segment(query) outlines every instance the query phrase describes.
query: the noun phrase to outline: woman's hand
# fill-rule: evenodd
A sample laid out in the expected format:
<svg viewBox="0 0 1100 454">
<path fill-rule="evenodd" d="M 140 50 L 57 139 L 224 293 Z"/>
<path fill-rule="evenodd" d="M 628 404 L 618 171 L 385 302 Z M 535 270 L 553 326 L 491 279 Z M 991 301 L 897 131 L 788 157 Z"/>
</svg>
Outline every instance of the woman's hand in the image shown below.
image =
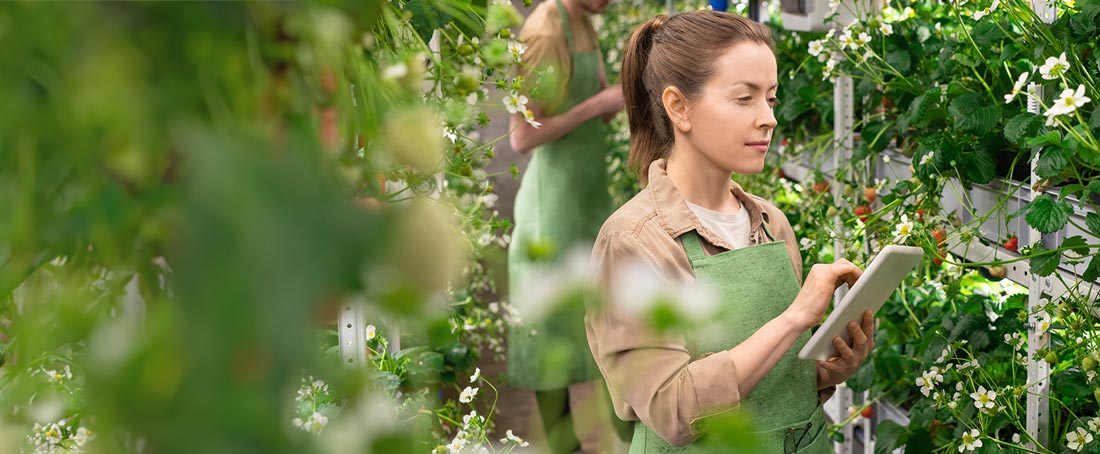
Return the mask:
<svg viewBox="0 0 1100 454">
<path fill-rule="evenodd" d="M 836 288 L 845 283 L 852 287 L 863 271 L 846 259 L 842 259 L 830 264 L 816 264 L 811 268 L 799 293 L 784 315 L 801 330 L 809 329 L 819 323 L 823 317 L 828 304 L 832 301 Z"/>
<path fill-rule="evenodd" d="M 852 340 L 852 346 L 847 345 L 840 336 L 834 337 L 833 342 L 838 352 L 837 356 L 832 357 L 827 360 L 817 362 L 818 385 L 819 389 L 839 384 L 851 377 L 866 358 L 874 347 L 873 333 L 874 329 L 874 318 L 871 310 L 865 310 L 862 319 L 862 326 L 855 321 L 851 321 L 848 325 L 849 335 Z"/>
</svg>

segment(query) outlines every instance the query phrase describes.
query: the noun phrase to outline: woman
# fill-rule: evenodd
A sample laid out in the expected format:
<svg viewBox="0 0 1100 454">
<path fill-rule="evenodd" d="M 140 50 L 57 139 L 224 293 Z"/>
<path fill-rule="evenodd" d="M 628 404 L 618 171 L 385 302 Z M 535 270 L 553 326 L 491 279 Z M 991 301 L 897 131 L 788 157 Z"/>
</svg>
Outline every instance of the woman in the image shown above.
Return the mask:
<svg viewBox="0 0 1100 454">
<path fill-rule="evenodd" d="M 654 17 L 635 30 L 624 58 L 622 81 L 632 140 L 630 162 L 647 187 L 605 221 L 596 241 L 593 262 L 607 305 L 590 305 L 585 321 L 591 349 L 610 390 L 616 412 L 623 420 L 638 420 L 630 452 L 703 452 L 696 423 L 701 419 L 738 408 L 750 412 L 766 453 L 828 453 L 821 404 L 839 384 L 853 374 L 873 346 L 871 312 L 849 325 L 852 345 L 833 339 L 840 355 L 823 362 L 800 361 L 795 355 L 809 337 L 808 330 L 821 320 L 838 284 L 853 284 L 862 271 L 847 260 L 813 266 L 801 288 L 801 261 L 792 227 L 774 204 L 747 193 L 729 177 L 733 174 L 760 173 L 775 124 L 777 69 L 769 28 L 736 15 L 709 10 Z M 723 328 L 721 335 L 689 336 L 655 332 L 617 300 L 615 279 L 640 262 L 671 285 L 695 281 L 716 290 L 721 309 L 717 321 Z"/>
</svg>

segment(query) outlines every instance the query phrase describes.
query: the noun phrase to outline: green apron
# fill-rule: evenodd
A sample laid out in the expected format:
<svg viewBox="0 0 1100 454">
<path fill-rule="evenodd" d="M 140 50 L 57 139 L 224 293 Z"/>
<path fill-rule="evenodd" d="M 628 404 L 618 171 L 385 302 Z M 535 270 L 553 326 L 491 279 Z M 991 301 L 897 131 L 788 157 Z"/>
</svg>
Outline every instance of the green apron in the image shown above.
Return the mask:
<svg viewBox="0 0 1100 454">
<path fill-rule="evenodd" d="M 696 281 L 706 283 L 718 292 L 722 307 L 718 321 L 730 328 L 719 335 L 707 338 L 693 337 L 688 340 L 698 347 L 697 352 L 718 352 L 727 350 L 743 342 L 765 324 L 785 311 L 796 297 L 800 289 L 784 241 L 774 241 L 706 256 L 696 232 L 691 231 L 679 237 L 695 271 Z M 815 361 L 798 360 L 797 353 L 811 336 L 808 332 L 802 334 L 771 372 L 741 400 L 741 411 L 748 412 L 753 423 L 760 431 L 755 434 L 761 443 L 760 453 L 828 453 L 831 448 L 824 430 L 825 420 L 816 387 L 817 378 Z M 629 453 L 681 453 L 730 452 L 728 448 L 707 445 L 703 439 L 682 447 L 673 447 L 640 422 L 636 427 Z"/>
<path fill-rule="evenodd" d="M 526 297 L 523 293 L 524 283 L 541 277 L 540 272 L 553 262 L 535 262 L 529 257 L 528 246 L 533 243 L 550 243 L 559 254 L 578 244 L 590 247 L 603 223 L 615 208 L 609 194 L 605 144 L 606 130 L 598 116 L 587 121 L 558 140 L 535 149 L 516 196 L 514 215 L 515 225 L 508 254 L 510 291 L 513 301 Z M 507 374 L 510 386 L 538 390 L 561 389 L 570 384 L 601 378 L 589 348 L 583 323 L 584 309 L 583 299 L 578 295 L 540 321 L 524 320 L 523 325 L 509 330 Z M 575 50 L 567 15 L 559 0 L 557 5 L 572 60 L 572 69 L 561 108 L 552 114 L 564 112 L 600 91 L 598 71 L 600 63 L 597 51 L 579 52 Z"/>
</svg>

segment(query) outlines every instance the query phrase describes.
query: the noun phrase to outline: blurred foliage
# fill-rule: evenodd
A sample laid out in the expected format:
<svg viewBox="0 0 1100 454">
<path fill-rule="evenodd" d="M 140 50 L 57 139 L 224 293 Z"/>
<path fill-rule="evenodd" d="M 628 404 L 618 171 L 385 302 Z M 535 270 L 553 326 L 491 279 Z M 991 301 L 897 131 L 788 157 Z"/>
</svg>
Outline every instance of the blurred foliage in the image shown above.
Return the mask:
<svg viewBox="0 0 1100 454">
<path fill-rule="evenodd" d="M 188 3 L 10 3 L 0 9 L 0 65 L 10 69 L 0 73 L 0 206 L 0 336 L 0 401 L 7 410 L 0 418 L 0 452 L 353 452 L 429 450 L 450 440 L 465 405 L 444 402 L 440 390 L 454 388 L 483 349 L 498 354 L 507 306 L 495 301 L 495 280 L 482 261 L 499 254 L 499 235 L 509 224 L 490 209 L 496 199 L 483 168 L 494 151 L 476 132 L 487 123 L 488 87 L 511 76 L 514 60 L 483 61 L 463 44 L 505 45 L 516 18 L 510 7 L 450 0 L 444 2 Z M 365 370 L 339 367 L 330 328 L 342 303 L 366 300 L 370 320 L 388 320 L 414 350 L 446 359 L 425 370 L 403 365 L 415 352 L 379 353 Z M 318 438 L 295 429 L 294 389 L 309 374 L 325 377 L 333 395 L 332 424 Z M 437 54 L 426 44 L 436 29 L 440 37 Z M 455 75 L 464 70 L 475 82 L 460 84 Z"/>
</svg>

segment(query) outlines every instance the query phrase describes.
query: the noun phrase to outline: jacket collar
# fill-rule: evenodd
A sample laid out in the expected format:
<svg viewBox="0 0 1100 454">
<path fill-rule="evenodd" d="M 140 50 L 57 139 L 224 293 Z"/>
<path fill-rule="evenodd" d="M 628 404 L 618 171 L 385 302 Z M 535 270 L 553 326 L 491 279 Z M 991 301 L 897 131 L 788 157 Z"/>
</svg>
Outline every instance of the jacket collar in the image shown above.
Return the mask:
<svg viewBox="0 0 1100 454">
<path fill-rule="evenodd" d="M 660 159 L 653 162 L 648 169 L 648 191 L 658 219 L 662 226 L 671 237 L 676 238 L 689 231 L 694 230 L 710 244 L 729 250 L 734 248 L 730 244 L 703 226 L 688 206 L 685 199 L 667 175 L 667 160 Z M 751 227 L 750 240 L 753 245 L 768 241 L 762 227 L 765 222 L 769 222 L 768 216 L 761 205 L 744 191 L 740 185 L 731 180 L 729 190 L 748 211 Z"/>
</svg>

